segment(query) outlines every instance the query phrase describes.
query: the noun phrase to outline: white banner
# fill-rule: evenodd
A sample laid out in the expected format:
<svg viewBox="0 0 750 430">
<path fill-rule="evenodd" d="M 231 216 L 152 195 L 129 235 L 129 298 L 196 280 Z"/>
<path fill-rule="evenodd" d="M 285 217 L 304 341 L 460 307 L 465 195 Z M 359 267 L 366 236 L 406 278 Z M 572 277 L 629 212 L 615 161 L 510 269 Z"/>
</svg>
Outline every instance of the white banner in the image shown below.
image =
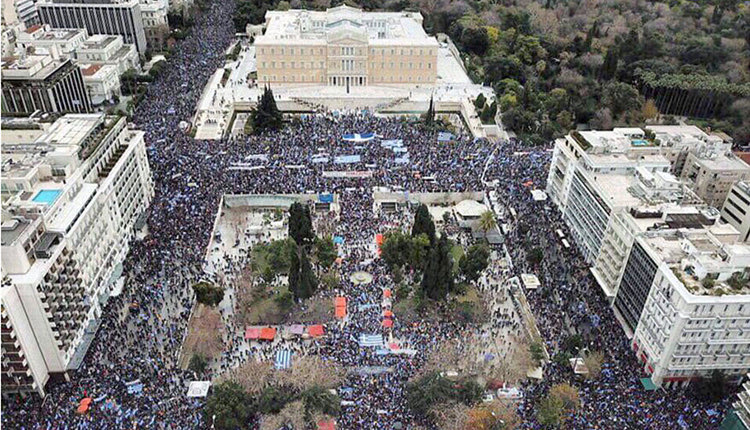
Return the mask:
<svg viewBox="0 0 750 430">
<path fill-rule="evenodd" d="M 372 177 L 372 171 L 323 171 L 321 175 L 325 178 L 367 178 Z"/>
</svg>

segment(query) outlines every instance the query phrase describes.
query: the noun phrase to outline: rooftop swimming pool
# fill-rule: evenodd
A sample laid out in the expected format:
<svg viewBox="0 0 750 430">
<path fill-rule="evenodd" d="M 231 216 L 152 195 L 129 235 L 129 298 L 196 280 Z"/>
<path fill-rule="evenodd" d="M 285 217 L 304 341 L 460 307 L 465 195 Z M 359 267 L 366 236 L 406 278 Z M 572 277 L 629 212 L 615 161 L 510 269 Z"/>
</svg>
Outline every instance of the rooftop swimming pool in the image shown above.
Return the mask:
<svg viewBox="0 0 750 430">
<path fill-rule="evenodd" d="M 32 199 L 32 201 L 38 203 L 42 203 L 50 205 L 56 200 L 61 193 L 61 190 L 53 189 L 45 189 L 39 191 Z"/>
<path fill-rule="evenodd" d="M 631 141 L 631 145 L 634 146 L 646 146 L 650 145 L 650 142 L 646 140 L 642 139 L 634 139 L 632 140 Z"/>
</svg>

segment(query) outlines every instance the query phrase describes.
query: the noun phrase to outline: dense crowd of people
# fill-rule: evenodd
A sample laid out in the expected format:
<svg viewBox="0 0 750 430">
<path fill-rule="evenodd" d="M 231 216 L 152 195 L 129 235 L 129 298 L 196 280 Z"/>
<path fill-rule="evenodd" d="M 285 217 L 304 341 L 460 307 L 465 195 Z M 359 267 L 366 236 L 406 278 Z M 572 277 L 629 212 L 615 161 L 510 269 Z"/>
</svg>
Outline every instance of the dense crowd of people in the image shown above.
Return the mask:
<svg viewBox="0 0 750 430">
<path fill-rule="evenodd" d="M 156 194 L 148 213 L 148 236 L 133 243 L 124 265 L 125 284 L 121 294 L 108 300 L 100 327 L 79 370 L 70 372 L 70 381 L 50 381 L 46 398 L 9 399 L 3 403 L 2 426 L 23 429 L 208 428 L 201 413 L 203 401 L 186 398 L 187 384 L 194 376 L 177 365 L 178 355 L 194 299 L 189 285 L 204 276 L 205 255 L 222 194 L 335 192 L 342 207 L 335 233 L 344 239 L 341 285 L 333 294 L 348 297 L 350 314 L 346 324 L 328 324 L 326 335 L 310 351 L 352 369 L 339 393 L 348 404 L 337 419 L 337 429 L 408 428 L 417 421 L 404 399 L 406 383 L 437 345 L 449 339 L 459 339 L 464 327 L 454 321 L 401 324 L 396 314 L 393 330 L 382 329 L 382 308 L 362 306 L 381 303 L 384 289 L 393 289 L 393 282 L 384 265 L 373 256 L 373 235 L 410 222 L 408 216 L 374 212 L 373 187 L 384 187 L 405 192 L 484 191 L 494 182 L 500 201 L 512 205 L 517 214 L 506 242 L 514 264 L 510 274 L 537 273 L 543 286 L 527 295 L 550 354 L 572 330 L 586 329 L 589 349 L 605 352 L 605 370 L 599 380 L 578 382 L 583 406 L 569 420 L 573 428 L 625 428 L 670 429 L 683 422 L 692 429 L 714 428 L 718 419 L 703 412 L 708 406 L 697 404 L 680 391 L 644 391 L 639 384 L 640 370 L 626 339 L 578 253 L 562 248 L 553 232 L 565 228 L 557 211 L 531 199 L 527 182 L 543 189 L 550 154 L 542 148 L 527 149 L 521 142 L 492 142 L 462 134 L 439 144 L 437 133 L 400 119 L 378 117 L 362 111 L 343 114 L 325 113 L 295 119 L 281 131 L 208 142 L 194 139 L 180 129 L 180 121 L 190 121 L 202 89 L 213 72 L 224 63 L 224 50 L 231 43 L 233 2 L 214 2 L 198 15 L 188 37 L 180 41 L 163 74 L 151 83 L 133 118 L 134 126 L 145 131 Z M 524 385 L 526 395 L 518 410 L 525 429 L 539 429 L 534 413 L 535 402 L 553 383 L 574 378 L 569 368 L 548 364 L 543 382 Z M 358 344 L 360 334 L 385 334 L 399 340 L 401 348 L 416 349 L 416 355 L 381 355 Z M 544 247 L 546 256 L 537 267 L 529 267 L 523 245 L 528 239 Z M 511 310 L 496 310 L 490 316 L 498 325 L 484 332 L 494 336 L 501 327 L 514 326 Z M 244 354 L 225 354 L 223 370 L 257 353 L 270 360 L 271 352 L 250 351 Z M 377 143 L 385 139 L 401 139 L 408 150 L 408 160 Z M 357 178 L 325 177 L 325 170 L 370 172 Z M 343 141 L 343 134 L 376 133 L 376 140 L 359 142 Z M 374 276 L 371 283 L 354 283 L 349 275 L 362 270 Z M 95 399 L 87 414 L 75 413 L 82 397 Z M 333 165 L 334 156 L 359 155 L 360 160 Z M 129 392 L 133 380 L 142 385 L 142 392 Z M 721 410 L 727 405 L 711 405 Z"/>
</svg>

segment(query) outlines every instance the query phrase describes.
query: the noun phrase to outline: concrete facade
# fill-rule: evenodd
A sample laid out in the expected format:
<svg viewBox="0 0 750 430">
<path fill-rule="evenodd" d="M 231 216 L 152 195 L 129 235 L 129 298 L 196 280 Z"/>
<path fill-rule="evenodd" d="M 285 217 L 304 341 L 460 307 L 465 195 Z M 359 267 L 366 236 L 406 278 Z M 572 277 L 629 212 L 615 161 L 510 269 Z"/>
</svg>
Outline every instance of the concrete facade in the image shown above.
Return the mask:
<svg viewBox="0 0 750 430">
<path fill-rule="evenodd" d="M 422 17 L 419 13 L 409 12 L 399 13 L 367 12 L 346 6 L 341 6 L 322 12 L 300 10 L 280 11 L 269 11 L 266 15 L 266 33 L 255 38 L 258 79 L 259 83 L 280 84 L 309 84 L 349 87 L 396 84 L 421 85 L 434 84 L 437 77 L 438 41 L 433 37 L 429 37 L 422 28 Z"/>
<path fill-rule="evenodd" d="M 721 210 L 721 220 L 731 225 L 739 231 L 741 241 L 750 242 L 750 182 L 745 181 L 741 181 L 734 184 L 727 196 Z"/>
<path fill-rule="evenodd" d="M 4 330 L 3 372 L 9 362 L 16 379 L 3 378 L 3 392 L 35 392 L 44 395 L 44 385 L 50 377 L 59 376 L 78 366 L 85 352 L 87 336 L 91 336 L 120 271 L 120 266 L 134 237 L 134 226 L 149 205 L 154 192 L 142 132 L 126 129 L 124 118 L 106 117 L 102 114 L 65 115 L 35 141 L 23 144 L 4 145 L 2 193 L 6 202 L 3 209 L 2 270 L 6 280 L 0 292 L 3 299 L 3 319 L 11 322 L 12 335 Z M 13 352 L 4 346 L 6 341 L 13 343 Z M 42 361 L 30 358 L 35 355 L 42 356 Z"/>
</svg>

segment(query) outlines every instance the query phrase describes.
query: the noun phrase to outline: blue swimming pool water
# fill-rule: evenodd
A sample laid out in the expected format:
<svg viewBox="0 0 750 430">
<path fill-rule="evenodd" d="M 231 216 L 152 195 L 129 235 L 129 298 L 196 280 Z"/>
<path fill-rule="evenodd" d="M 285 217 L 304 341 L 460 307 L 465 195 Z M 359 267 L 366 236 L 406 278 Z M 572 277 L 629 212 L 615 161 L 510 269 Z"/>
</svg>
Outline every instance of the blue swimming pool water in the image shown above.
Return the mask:
<svg viewBox="0 0 750 430">
<path fill-rule="evenodd" d="M 41 190 L 33 197 L 32 201 L 39 203 L 43 203 L 49 205 L 53 203 L 61 193 L 61 190 L 47 189 L 49 190 Z"/>
<path fill-rule="evenodd" d="M 647 140 L 639 139 L 635 139 L 631 141 L 631 145 L 636 146 L 645 146 L 649 145 L 649 142 Z"/>
</svg>

